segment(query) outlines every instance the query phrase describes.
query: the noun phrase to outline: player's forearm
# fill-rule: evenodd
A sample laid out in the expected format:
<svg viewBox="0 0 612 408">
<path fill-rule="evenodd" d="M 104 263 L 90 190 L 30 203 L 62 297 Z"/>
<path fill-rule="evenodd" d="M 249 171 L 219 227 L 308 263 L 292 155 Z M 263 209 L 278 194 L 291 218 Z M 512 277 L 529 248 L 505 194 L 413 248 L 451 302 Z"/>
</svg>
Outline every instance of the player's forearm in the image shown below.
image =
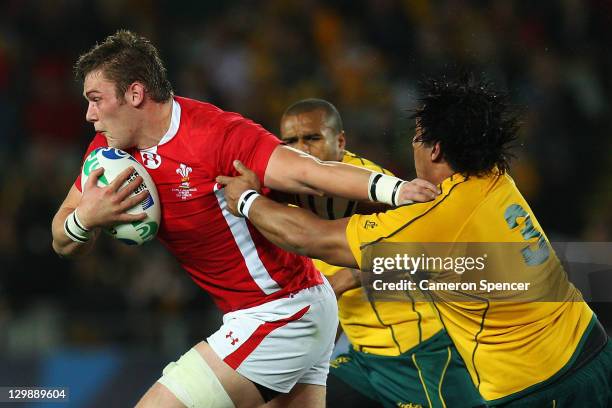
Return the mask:
<svg viewBox="0 0 612 408">
<path fill-rule="evenodd" d="M 290 193 L 338 196 L 353 200 L 368 200 L 368 185 L 370 176 L 372 172 L 366 169 L 337 162 L 322 162 L 316 158 L 298 150 L 284 146 L 279 146 L 271 156 L 266 170 L 264 182 L 265 186 L 272 189 Z"/>
<path fill-rule="evenodd" d="M 338 162 L 322 162 L 313 165 L 311 170 L 305 173 L 302 179 L 306 187 L 319 191 L 326 195 L 343 197 L 348 199 L 365 201 L 369 200 L 368 189 L 369 180 L 372 174 L 372 171 L 362 168 Z"/>
<path fill-rule="evenodd" d="M 348 245 L 345 233 L 349 218 L 344 218 L 331 221 L 321 219 L 309 211 L 296 207 L 291 207 L 277 203 L 263 196 L 258 196 L 252 203 L 248 212 L 248 217 L 252 224 L 269 240 L 281 248 L 313 258 L 317 258 L 334 265 L 350 267 L 357 267 L 357 263 Z"/>
<path fill-rule="evenodd" d="M 311 225 L 319 219 L 311 212 L 295 207 L 289 207 L 266 198 L 262 196 L 255 201 L 251 207 L 249 213 L 249 219 L 254 226 L 270 241 L 281 248 L 304 255 L 309 256 L 312 249 L 312 231 L 304 227 L 307 225 Z"/>
<path fill-rule="evenodd" d="M 73 257 L 87 253 L 92 247 L 97 235 L 97 231 L 92 232 L 92 235 L 88 242 L 84 243 L 74 241 L 69 238 L 64 229 L 64 223 L 68 215 L 69 215 L 75 210 L 71 208 L 61 207 L 55 216 L 52 222 L 52 246 L 55 252 L 62 257 Z"/>
</svg>

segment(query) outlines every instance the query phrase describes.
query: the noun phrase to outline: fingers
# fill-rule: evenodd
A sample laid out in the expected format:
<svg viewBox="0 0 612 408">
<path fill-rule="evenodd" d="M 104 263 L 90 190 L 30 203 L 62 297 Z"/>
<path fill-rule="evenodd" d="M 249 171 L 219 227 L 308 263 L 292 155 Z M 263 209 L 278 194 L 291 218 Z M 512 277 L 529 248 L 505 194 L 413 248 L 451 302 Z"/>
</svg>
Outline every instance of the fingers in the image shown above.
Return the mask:
<svg viewBox="0 0 612 408">
<path fill-rule="evenodd" d="M 247 179 L 257 179 L 255 172 L 254 172 L 243 164 L 242 162 L 238 160 L 234 160 L 233 165 L 234 163 L 234 166 L 241 176 L 246 176 Z"/>
<path fill-rule="evenodd" d="M 96 169 L 91 172 L 89 177 L 86 182 L 85 187 L 86 190 L 96 186 L 99 178 L 101 177 L 104 172 L 104 168 L 101 167 Z"/>
<path fill-rule="evenodd" d="M 231 183 L 235 179 L 249 180 L 249 178 L 257 178 L 254 172 L 247 167 L 239 160 L 234 160 L 233 163 L 235 169 L 236 169 L 240 176 L 235 177 L 225 176 L 220 175 L 215 178 L 216 182 L 223 185 L 227 185 Z M 241 177 L 245 175 L 247 177 Z"/>
<path fill-rule="evenodd" d="M 137 176 L 133 181 L 123 188 L 118 191 L 117 196 L 118 201 L 122 201 L 129 196 L 133 192 L 142 185 L 143 179 L 141 176 Z"/>
<path fill-rule="evenodd" d="M 238 160 L 234 160 L 233 164 L 236 170 L 242 175 L 246 173 L 248 171 L 250 171 L 247 167 Z"/>
<path fill-rule="evenodd" d="M 148 189 L 139 193 L 132 197 L 130 197 L 124 200 L 121 204 L 119 208 L 120 212 L 124 212 L 129 210 L 137 205 L 146 199 L 149 195 Z"/>
<path fill-rule="evenodd" d="M 413 183 L 425 188 L 435 193 L 436 194 L 440 194 L 441 192 L 439 188 L 437 186 L 430 182 L 422 179 L 416 178 L 410 182 Z"/>
<path fill-rule="evenodd" d="M 130 166 L 124 170 L 110 183 L 109 187 L 114 191 L 118 191 L 125 181 L 133 174 L 135 170 L 133 166 Z"/>
<path fill-rule="evenodd" d="M 234 177 L 224 176 L 217 176 L 215 180 L 216 180 L 217 183 L 224 185 L 228 185 Z"/>
<path fill-rule="evenodd" d="M 414 202 L 427 202 L 432 200 L 433 199 L 431 195 L 432 194 L 427 194 L 419 192 L 415 192 L 417 193 L 412 193 L 409 195 L 404 196 L 400 201 L 400 205 L 409 203 Z"/>
<path fill-rule="evenodd" d="M 410 183 L 405 183 L 400 196 L 400 204 L 406 203 L 412 201 L 420 202 L 424 202 L 432 200 L 437 197 L 437 187 L 435 192 L 430 189 L 430 186 L 425 187 L 419 183 L 409 182 Z"/>
</svg>

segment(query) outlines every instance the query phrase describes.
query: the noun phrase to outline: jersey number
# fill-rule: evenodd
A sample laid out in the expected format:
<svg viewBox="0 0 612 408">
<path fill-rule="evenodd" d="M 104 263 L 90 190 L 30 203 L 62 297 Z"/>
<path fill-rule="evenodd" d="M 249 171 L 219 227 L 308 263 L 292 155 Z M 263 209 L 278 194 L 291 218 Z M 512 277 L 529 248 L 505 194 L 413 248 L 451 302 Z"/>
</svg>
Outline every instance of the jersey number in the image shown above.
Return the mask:
<svg viewBox="0 0 612 408">
<path fill-rule="evenodd" d="M 550 254 L 548 246 L 544 237 L 541 232 L 536 229 L 533 225 L 530 214 L 525 211 L 521 205 L 513 204 L 506 209 L 504 216 L 507 223 L 511 230 L 519 226 L 517 219 L 520 218 L 524 218 L 524 225 L 521 231 L 522 236 L 526 241 L 537 237 L 537 249 L 533 249 L 528 245 L 521 250 L 524 259 L 527 265 L 532 266 L 536 266 L 542 264 L 548 259 Z"/>
</svg>

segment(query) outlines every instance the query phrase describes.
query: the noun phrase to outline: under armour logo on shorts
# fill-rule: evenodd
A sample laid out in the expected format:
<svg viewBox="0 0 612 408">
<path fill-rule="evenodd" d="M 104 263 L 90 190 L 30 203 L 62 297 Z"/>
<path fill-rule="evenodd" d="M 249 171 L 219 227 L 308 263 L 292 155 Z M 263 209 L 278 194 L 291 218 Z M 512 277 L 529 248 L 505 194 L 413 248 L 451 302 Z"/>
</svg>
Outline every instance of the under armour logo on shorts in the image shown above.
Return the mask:
<svg viewBox="0 0 612 408">
<path fill-rule="evenodd" d="M 233 335 L 233 331 L 229 331 L 227 335 L 224 337 L 231 339 L 231 345 L 235 345 L 239 340 L 238 338 L 234 338 Z"/>
</svg>

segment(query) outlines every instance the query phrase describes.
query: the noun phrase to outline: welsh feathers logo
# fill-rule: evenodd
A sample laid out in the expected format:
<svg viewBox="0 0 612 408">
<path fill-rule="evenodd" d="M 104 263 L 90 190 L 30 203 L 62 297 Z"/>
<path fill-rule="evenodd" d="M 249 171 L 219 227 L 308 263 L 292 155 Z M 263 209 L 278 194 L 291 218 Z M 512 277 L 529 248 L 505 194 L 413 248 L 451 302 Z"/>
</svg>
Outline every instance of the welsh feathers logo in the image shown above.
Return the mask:
<svg viewBox="0 0 612 408">
<path fill-rule="evenodd" d="M 179 188 L 173 188 L 172 191 L 177 193 L 177 197 L 183 200 L 185 200 L 192 197 L 192 192 L 197 191 L 197 188 L 191 187 L 190 182 L 190 174 L 192 173 L 193 169 L 186 164 L 180 163 L 179 167 L 176 169 L 176 173 L 182 178 L 178 187 Z"/>
<path fill-rule="evenodd" d="M 181 179 L 181 183 L 179 187 L 180 188 L 190 189 L 189 179 L 189 175 L 192 171 L 192 168 L 182 163 L 178 166 L 180 167 L 176 169 L 176 173 L 180 175 L 182 177 Z"/>
</svg>

